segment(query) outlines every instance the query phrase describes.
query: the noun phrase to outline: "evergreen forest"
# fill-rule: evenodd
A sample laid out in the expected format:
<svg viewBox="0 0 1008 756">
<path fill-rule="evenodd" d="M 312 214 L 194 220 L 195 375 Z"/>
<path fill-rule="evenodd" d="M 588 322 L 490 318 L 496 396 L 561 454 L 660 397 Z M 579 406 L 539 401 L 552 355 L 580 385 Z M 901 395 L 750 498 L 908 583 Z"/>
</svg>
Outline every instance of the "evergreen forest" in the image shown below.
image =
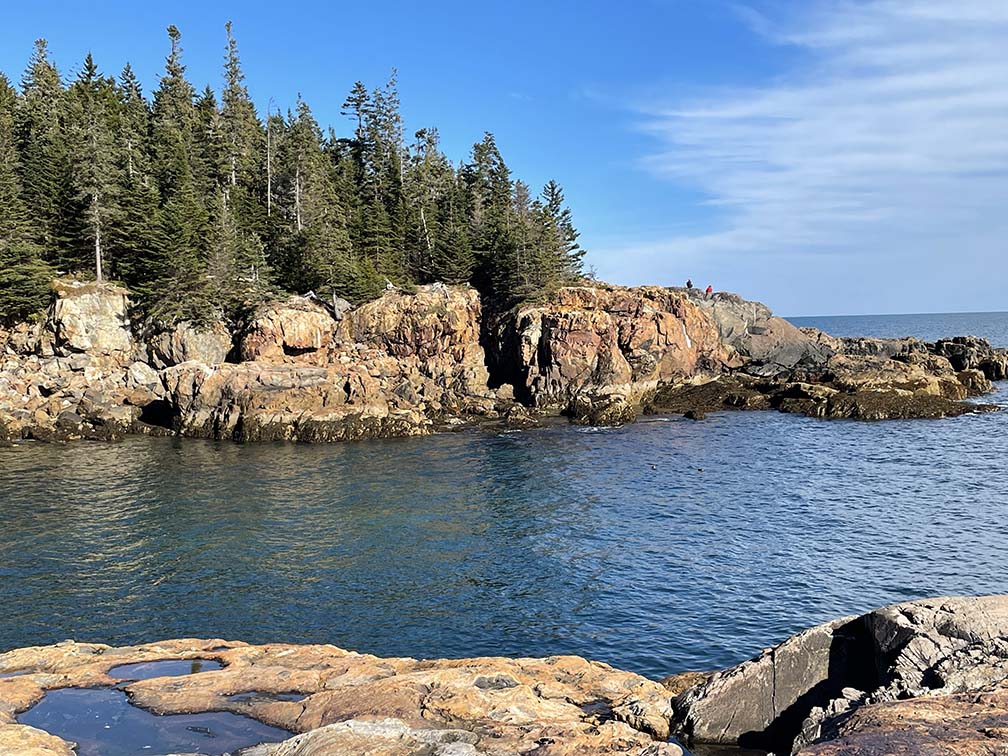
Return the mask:
<svg viewBox="0 0 1008 756">
<path fill-rule="evenodd" d="M 454 163 L 442 152 L 436 128 L 423 128 L 406 137 L 394 69 L 386 83 L 372 89 L 357 81 L 342 104 L 340 128 L 321 126 L 301 98 L 289 112 L 258 113 L 247 89 L 231 23 L 226 24 L 221 88 L 196 89 L 187 79 L 180 30 L 169 26 L 164 71 L 149 98 L 128 63 L 117 77 L 107 76 L 88 53 L 76 74 L 65 78 L 53 63 L 45 40 L 38 40 L 18 88 L 0 73 L 0 323 L 30 318 L 44 308 L 55 276 L 120 282 L 132 291 L 139 316 L 165 323 L 238 318 L 261 301 L 288 293 L 312 293 L 325 303 L 341 298 L 356 304 L 373 299 L 390 287 L 406 290 L 427 282 L 470 283 L 481 291 L 487 306 L 501 311 L 580 278 L 584 254 L 560 185 L 551 180 L 539 193 L 512 176 L 491 133 L 485 133 L 465 159 Z"/>
</svg>

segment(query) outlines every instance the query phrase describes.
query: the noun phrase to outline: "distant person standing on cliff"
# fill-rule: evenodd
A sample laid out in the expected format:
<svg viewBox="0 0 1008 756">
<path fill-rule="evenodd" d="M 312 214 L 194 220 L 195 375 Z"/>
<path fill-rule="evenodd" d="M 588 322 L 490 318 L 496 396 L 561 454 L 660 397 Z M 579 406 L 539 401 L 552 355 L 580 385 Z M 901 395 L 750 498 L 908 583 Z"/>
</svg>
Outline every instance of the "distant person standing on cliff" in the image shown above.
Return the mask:
<svg viewBox="0 0 1008 756">
<path fill-rule="evenodd" d="M 705 291 L 705 296 L 709 298 L 712 295 L 713 291 L 711 284 L 710 286 L 709 284 Z"/>
<path fill-rule="evenodd" d="M 693 283 L 691 279 L 687 279 L 686 286 L 686 288 L 690 290 L 694 288 L 694 287 Z"/>
</svg>

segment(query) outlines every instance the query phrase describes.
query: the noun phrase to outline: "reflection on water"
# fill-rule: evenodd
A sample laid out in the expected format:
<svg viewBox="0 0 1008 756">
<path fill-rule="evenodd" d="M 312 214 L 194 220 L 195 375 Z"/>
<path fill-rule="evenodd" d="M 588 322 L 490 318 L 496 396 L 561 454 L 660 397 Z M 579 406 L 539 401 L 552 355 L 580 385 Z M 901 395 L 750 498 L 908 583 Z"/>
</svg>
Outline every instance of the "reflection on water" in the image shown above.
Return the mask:
<svg viewBox="0 0 1008 756">
<path fill-rule="evenodd" d="M 715 414 L 701 424 L 669 418 L 606 431 L 563 427 L 500 435 L 477 433 L 328 446 L 256 445 L 136 438 L 120 444 L 25 445 L 0 451 L 0 649 L 72 638 L 122 644 L 192 636 L 264 641 L 325 642 L 380 655 L 439 656 L 581 654 L 650 675 L 726 666 L 809 624 L 897 600 L 927 595 L 1006 591 L 1003 524 L 1008 513 L 1008 413 L 950 420 L 871 423 L 826 422 L 772 413 Z"/>
<path fill-rule="evenodd" d="M 291 733 L 236 714 L 221 712 L 184 715 L 154 715 L 130 704 L 125 693 L 109 688 L 87 689 L 68 688 L 48 692 L 41 702 L 18 717 L 19 722 L 41 729 L 77 744 L 76 756 L 139 756 L 143 754 L 182 753 L 197 753 L 215 756 L 257 744 L 282 741 L 290 737 Z"/>
<path fill-rule="evenodd" d="M 181 676 L 222 669 L 223 665 L 215 660 L 196 659 L 190 660 L 164 660 L 126 664 L 114 667 L 107 672 L 110 677 L 121 680 L 136 681 L 151 679 L 160 677 Z"/>
</svg>

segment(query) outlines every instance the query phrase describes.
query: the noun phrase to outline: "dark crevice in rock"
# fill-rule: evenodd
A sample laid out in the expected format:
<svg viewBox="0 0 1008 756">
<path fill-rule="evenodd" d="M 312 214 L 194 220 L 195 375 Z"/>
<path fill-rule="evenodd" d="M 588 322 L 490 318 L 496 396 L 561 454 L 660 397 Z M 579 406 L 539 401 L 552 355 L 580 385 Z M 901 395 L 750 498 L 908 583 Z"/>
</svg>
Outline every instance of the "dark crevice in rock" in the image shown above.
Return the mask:
<svg viewBox="0 0 1008 756">
<path fill-rule="evenodd" d="M 292 346 L 284 342 L 282 346 L 284 355 L 288 357 L 296 357 L 312 353 L 318 350 L 314 347 L 304 347 Z"/>
<path fill-rule="evenodd" d="M 177 418 L 177 413 L 173 403 L 165 399 L 158 399 L 149 403 L 142 408 L 139 417 L 139 422 L 146 425 L 168 429 L 173 429 Z"/>
</svg>

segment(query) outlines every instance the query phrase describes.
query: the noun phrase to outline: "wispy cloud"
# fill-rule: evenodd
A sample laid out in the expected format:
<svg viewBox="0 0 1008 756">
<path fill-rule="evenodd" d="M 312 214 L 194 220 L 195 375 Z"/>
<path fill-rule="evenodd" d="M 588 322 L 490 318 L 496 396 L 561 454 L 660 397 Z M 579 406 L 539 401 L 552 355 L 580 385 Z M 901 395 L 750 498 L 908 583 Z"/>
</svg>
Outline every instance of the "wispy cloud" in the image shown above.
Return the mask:
<svg viewBox="0 0 1008 756">
<path fill-rule="evenodd" d="M 714 253 L 907 256 L 955 254 L 1004 256 L 1008 229 L 1008 8 L 1006 0 L 837 0 L 808 3 L 782 20 L 742 8 L 741 15 L 753 32 L 795 51 L 796 66 L 761 87 L 715 93 L 696 101 L 667 103 L 645 110 L 646 129 L 660 141 L 661 149 L 643 162 L 647 169 L 704 191 L 719 218 L 707 235 L 664 239 L 634 251 L 647 257 Z"/>
</svg>

